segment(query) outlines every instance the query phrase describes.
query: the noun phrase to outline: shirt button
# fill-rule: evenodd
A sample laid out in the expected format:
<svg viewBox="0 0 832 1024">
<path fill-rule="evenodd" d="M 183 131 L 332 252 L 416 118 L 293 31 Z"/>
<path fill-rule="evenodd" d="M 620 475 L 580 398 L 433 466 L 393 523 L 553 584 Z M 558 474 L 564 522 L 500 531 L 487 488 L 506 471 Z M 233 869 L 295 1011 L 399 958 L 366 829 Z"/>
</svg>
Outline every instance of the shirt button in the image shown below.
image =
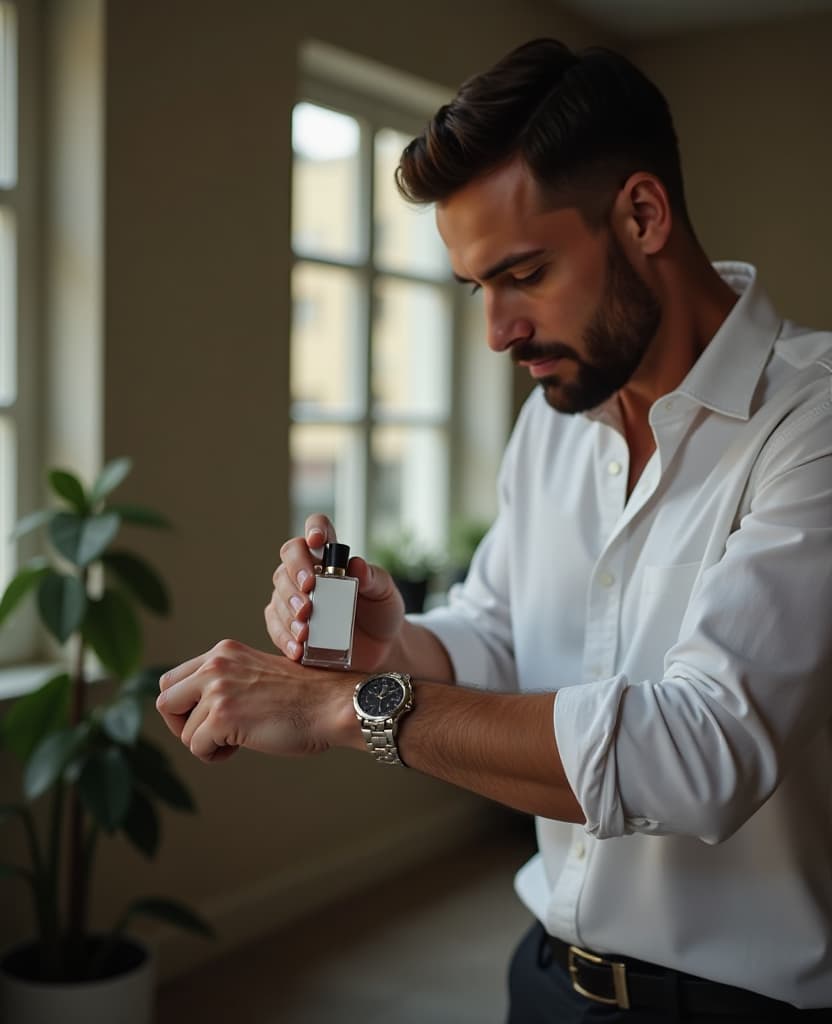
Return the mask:
<svg viewBox="0 0 832 1024">
<path fill-rule="evenodd" d="M 674 407 L 674 400 L 667 400 L 664 404 L 664 410 L 667 412 L 671 412 Z"/>
<path fill-rule="evenodd" d="M 583 860 L 586 854 L 586 847 L 583 841 L 579 840 L 574 844 L 573 851 L 575 859 L 579 860 Z"/>
<path fill-rule="evenodd" d="M 615 578 L 612 573 L 608 572 L 603 572 L 599 578 L 599 582 L 602 587 L 606 588 L 610 588 L 615 582 Z"/>
<path fill-rule="evenodd" d="M 620 474 L 622 470 L 622 465 L 617 461 L 613 460 L 608 463 L 607 469 L 609 476 L 616 476 Z"/>
</svg>

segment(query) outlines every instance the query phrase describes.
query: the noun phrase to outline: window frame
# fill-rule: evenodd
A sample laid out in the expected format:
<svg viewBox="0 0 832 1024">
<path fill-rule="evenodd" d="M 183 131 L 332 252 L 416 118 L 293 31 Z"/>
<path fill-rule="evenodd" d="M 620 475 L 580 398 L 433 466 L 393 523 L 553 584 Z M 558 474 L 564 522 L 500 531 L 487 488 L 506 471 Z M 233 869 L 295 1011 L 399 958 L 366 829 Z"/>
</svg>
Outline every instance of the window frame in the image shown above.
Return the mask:
<svg viewBox="0 0 832 1024">
<path fill-rule="evenodd" d="M 10 424 L 13 436 L 11 513 L 13 522 L 33 509 L 42 497 L 42 485 L 38 477 L 40 438 L 37 395 L 42 392 L 39 375 L 40 324 L 38 318 L 40 286 L 39 155 L 39 89 L 40 67 L 39 27 L 36 5 L 12 0 L 3 1 L 14 12 L 15 44 L 12 128 L 16 135 L 12 142 L 15 174 L 12 183 L 0 184 L 0 208 L 10 211 L 13 222 L 13 262 L 12 283 L 15 299 L 13 334 L 16 387 L 11 403 L 0 405 L 0 418 Z M 0 666 L 33 660 L 38 654 L 39 634 L 35 611 L 28 601 L 27 606 L 15 612 L 15 629 L 0 629 Z M 20 539 L 10 550 L 10 578 L 38 549 L 38 537 L 30 536 Z M 0 579 L 0 593 L 8 581 Z"/>
<path fill-rule="evenodd" d="M 459 479 L 460 453 L 460 358 L 465 327 L 464 295 L 449 269 L 446 277 L 382 268 L 375 261 L 375 239 L 373 205 L 376 184 L 375 175 L 374 140 L 377 131 L 388 128 L 414 137 L 421 132 L 427 119 L 435 112 L 434 97 L 425 100 L 420 113 L 417 105 L 392 104 L 371 93 L 307 72 L 301 76 L 295 104 L 308 102 L 354 118 L 360 122 L 359 151 L 359 215 L 362 233 L 363 254 L 359 260 L 338 259 L 291 250 L 291 271 L 301 264 L 350 270 L 360 282 L 365 335 L 362 340 L 365 356 L 363 371 L 364 402 L 360 417 L 305 415 L 295 402 L 290 403 L 289 418 L 290 430 L 299 425 L 331 424 L 349 426 L 361 432 L 363 465 L 363 493 L 358 528 L 349 539 L 356 552 L 369 553 L 369 511 L 376 486 L 372 455 L 373 432 L 378 428 L 391 427 L 411 428 L 428 427 L 443 433 L 448 452 L 445 506 L 439 527 L 446 531 L 460 501 L 453 482 Z M 441 417 L 429 414 L 378 414 L 372 407 L 372 346 L 376 305 L 376 284 L 379 279 L 429 285 L 441 291 L 447 303 L 450 323 L 447 371 L 450 376 L 448 411 Z M 449 537 L 443 536 L 440 543 L 446 544 Z M 293 337 L 290 333 L 290 357 Z"/>
</svg>

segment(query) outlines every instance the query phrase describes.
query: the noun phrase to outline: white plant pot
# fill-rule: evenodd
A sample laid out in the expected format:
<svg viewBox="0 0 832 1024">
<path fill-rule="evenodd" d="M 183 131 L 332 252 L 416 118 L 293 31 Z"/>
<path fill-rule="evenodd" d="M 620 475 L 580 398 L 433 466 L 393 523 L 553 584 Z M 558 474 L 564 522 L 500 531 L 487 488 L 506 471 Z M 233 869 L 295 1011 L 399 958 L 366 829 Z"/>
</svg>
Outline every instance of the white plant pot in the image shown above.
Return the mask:
<svg viewBox="0 0 832 1024">
<path fill-rule="evenodd" d="M 155 963 L 149 950 L 131 938 L 131 943 L 141 949 L 145 955 L 141 963 L 131 970 L 104 980 L 66 984 L 40 983 L 17 978 L 0 966 L 0 1020 L 5 1024 L 152 1024 L 154 1015 L 155 979 Z"/>
</svg>

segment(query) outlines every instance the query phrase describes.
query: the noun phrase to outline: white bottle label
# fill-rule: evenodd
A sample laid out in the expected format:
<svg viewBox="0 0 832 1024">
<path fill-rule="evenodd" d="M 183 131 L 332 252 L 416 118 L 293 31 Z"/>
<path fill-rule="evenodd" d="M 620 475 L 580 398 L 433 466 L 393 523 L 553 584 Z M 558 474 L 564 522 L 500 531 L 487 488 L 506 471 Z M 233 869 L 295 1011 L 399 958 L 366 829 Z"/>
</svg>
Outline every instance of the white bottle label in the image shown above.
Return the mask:
<svg viewBox="0 0 832 1024">
<path fill-rule="evenodd" d="M 349 577 L 337 577 L 329 580 L 324 574 L 316 578 L 315 587 L 311 595 L 313 608 L 309 624 L 308 647 L 338 651 L 346 651 L 351 647 L 352 641 L 353 623 L 358 581 Z"/>
</svg>

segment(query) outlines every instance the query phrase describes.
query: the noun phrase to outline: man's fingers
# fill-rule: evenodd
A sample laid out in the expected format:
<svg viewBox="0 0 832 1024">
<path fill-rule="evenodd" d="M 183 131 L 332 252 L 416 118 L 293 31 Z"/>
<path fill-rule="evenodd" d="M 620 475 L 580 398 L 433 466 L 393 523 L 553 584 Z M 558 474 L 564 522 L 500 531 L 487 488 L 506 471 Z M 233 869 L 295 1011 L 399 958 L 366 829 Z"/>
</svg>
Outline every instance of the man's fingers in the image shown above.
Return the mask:
<svg viewBox="0 0 832 1024">
<path fill-rule="evenodd" d="M 159 686 L 161 691 L 164 691 L 196 672 L 210 654 L 212 652 L 208 651 L 195 657 L 166 672 L 160 677 Z"/>
<path fill-rule="evenodd" d="M 308 628 L 305 623 L 301 623 L 294 620 L 295 625 L 286 625 L 272 603 L 266 606 L 264 613 L 268 634 L 274 644 L 286 657 L 296 661 L 302 656 L 303 648 L 303 643 L 308 633 Z"/>
<path fill-rule="evenodd" d="M 337 538 L 334 526 L 328 517 L 320 513 L 316 513 L 307 517 L 305 524 L 305 538 L 310 549 L 322 549 L 325 543 L 335 542 Z"/>
<path fill-rule="evenodd" d="M 395 588 L 391 575 L 380 567 L 370 564 L 363 558 L 356 556 L 350 560 L 348 570 L 349 574 L 357 578 L 359 583 L 359 593 L 361 597 L 370 600 L 382 600 L 388 598 Z"/>
</svg>

